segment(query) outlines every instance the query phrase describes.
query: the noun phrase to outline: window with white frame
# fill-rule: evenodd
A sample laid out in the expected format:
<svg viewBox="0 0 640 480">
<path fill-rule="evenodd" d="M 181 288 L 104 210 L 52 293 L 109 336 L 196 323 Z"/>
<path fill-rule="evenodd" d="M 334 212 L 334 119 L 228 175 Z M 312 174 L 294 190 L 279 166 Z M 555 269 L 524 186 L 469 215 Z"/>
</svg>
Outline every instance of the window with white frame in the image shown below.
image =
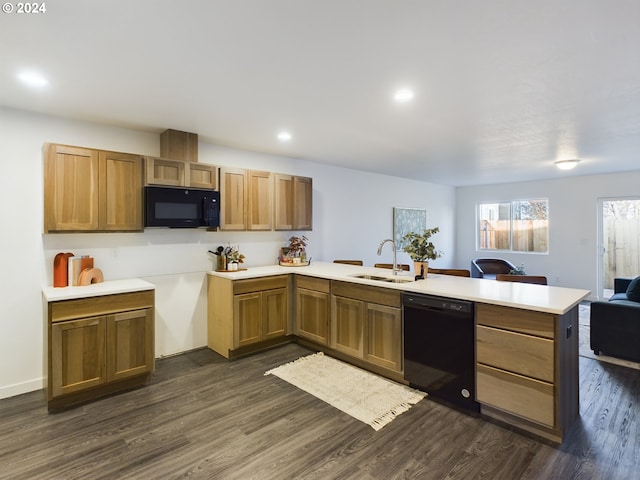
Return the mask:
<svg viewBox="0 0 640 480">
<path fill-rule="evenodd" d="M 478 205 L 478 234 L 477 249 L 483 251 L 508 251 L 519 252 L 548 253 L 548 199 L 530 199 L 496 203 L 484 203 Z"/>
</svg>

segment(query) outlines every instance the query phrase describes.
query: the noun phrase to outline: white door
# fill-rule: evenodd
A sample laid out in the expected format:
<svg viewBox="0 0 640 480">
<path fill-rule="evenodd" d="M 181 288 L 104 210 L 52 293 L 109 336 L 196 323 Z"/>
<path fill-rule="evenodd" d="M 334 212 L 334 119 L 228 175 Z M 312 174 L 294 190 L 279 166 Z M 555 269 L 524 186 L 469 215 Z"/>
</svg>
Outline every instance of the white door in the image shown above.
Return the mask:
<svg viewBox="0 0 640 480">
<path fill-rule="evenodd" d="M 607 198 L 599 199 L 598 206 L 599 229 L 598 252 L 599 257 L 598 294 L 599 299 L 608 299 L 613 293 L 614 277 L 634 277 L 640 275 L 640 197 L 625 197 L 623 198 Z"/>
</svg>

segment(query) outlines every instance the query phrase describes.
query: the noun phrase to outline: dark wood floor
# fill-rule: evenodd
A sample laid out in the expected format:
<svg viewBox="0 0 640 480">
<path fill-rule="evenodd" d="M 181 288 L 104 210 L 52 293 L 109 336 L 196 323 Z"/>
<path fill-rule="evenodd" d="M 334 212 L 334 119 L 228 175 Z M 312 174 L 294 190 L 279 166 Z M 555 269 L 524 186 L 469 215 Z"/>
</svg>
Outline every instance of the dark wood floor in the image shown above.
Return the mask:
<svg viewBox="0 0 640 480">
<path fill-rule="evenodd" d="M 580 357 L 581 415 L 562 446 L 533 439 L 479 418 L 470 417 L 429 400 L 422 401 L 378 432 L 273 376 L 262 376 L 266 370 L 310 352 L 300 346 L 292 344 L 231 362 L 206 349 L 158 361 L 151 385 L 56 414 L 47 414 L 43 392 L 34 392 L 0 401 L 0 479 L 205 479 L 389 479 L 393 478 L 430 479 L 638 479 L 640 468 L 640 371 Z"/>
</svg>

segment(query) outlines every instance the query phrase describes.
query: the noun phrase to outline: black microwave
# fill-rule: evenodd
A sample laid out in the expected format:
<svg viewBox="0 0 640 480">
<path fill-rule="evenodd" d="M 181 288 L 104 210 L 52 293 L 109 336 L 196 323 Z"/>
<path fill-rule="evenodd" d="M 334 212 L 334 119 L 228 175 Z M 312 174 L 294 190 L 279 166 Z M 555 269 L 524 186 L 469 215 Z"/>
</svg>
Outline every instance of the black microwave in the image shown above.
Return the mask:
<svg viewBox="0 0 640 480">
<path fill-rule="evenodd" d="M 220 195 L 217 191 L 210 189 L 157 186 L 145 186 L 144 190 L 145 196 L 145 227 L 193 228 L 198 227 L 218 227 L 220 223 Z"/>
</svg>

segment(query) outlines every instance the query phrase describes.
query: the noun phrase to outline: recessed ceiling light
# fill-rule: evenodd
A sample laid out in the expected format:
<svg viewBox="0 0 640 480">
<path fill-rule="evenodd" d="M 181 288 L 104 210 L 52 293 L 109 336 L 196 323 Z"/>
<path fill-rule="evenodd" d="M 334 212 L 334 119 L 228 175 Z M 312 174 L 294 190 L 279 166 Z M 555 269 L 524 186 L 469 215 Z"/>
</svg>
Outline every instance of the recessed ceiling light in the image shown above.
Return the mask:
<svg viewBox="0 0 640 480">
<path fill-rule="evenodd" d="M 282 131 L 278 133 L 277 137 L 279 141 L 285 142 L 290 141 L 292 137 L 291 133 L 287 131 Z"/>
<path fill-rule="evenodd" d="M 410 89 L 406 88 L 402 88 L 397 90 L 394 94 L 394 100 L 399 103 L 405 103 L 411 101 L 414 97 L 414 92 Z"/>
<path fill-rule="evenodd" d="M 38 73 L 34 71 L 25 71 L 18 74 L 18 79 L 24 84 L 30 87 L 39 88 L 45 87 L 49 82 L 45 77 Z"/>
<path fill-rule="evenodd" d="M 580 161 L 579 159 L 569 159 L 567 160 L 559 160 L 554 162 L 554 163 L 557 167 L 558 168 L 562 170 L 570 170 L 576 167 Z"/>
</svg>

